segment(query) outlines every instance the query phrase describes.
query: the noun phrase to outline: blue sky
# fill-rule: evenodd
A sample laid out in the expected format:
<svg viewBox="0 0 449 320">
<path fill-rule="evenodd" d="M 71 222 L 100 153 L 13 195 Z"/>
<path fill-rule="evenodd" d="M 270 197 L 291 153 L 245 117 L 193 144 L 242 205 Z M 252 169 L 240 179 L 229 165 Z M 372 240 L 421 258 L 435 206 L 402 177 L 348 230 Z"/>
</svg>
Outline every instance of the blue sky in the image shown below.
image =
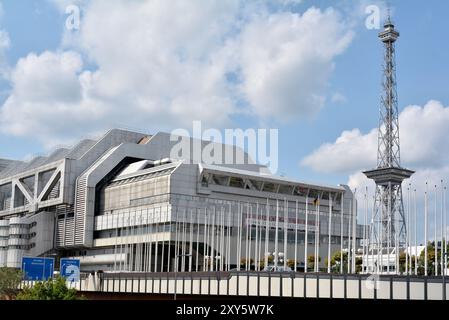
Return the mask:
<svg viewBox="0 0 449 320">
<path fill-rule="evenodd" d="M 384 3 L 376 1 L 345 1 L 336 5 L 334 1 L 303 1 L 298 4 L 293 1 L 285 6 L 273 0 L 265 6 L 260 23 L 272 13 L 285 12 L 302 16 L 312 5 L 323 13 L 332 6 L 343 25 L 341 32 L 352 31 L 352 39 L 337 53 L 333 53 L 328 64 L 334 67 L 324 78 L 324 82 L 318 91 L 326 98 L 319 110 L 303 116 L 300 112 L 287 121 L 274 120 L 270 117 L 257 116 L 253 113 L 229 112 L 229 121 L 221 125 L 202 118 L 202 113 L 192 109 L 193 117 L 221 128 L 232 127 L 251 128 L 264 127 L 279 128 L 279 174 L 305 180 L 335 184 L 348 182 L 349 176 L 362 167 L 371 167 L 366 161 L 343 170 L 332 170 L 316 168 L 300 164 L 302 160 L 326 143 L 332 144 L 346 130 L 359 129 L 362 136 L 367 134 L 377 126 L 381 75 L 382 47 L 377 38 L 377 30 L 368 30 L 364 24 L 366 14 L 356 11 L 367 5 Z M 33 134 L 33 130 L 22 130 L 20 121 L 12 115 L 14 108 L 24 112 L 18 102 L 9 105 L 7 114 L 5 102 L 15 94 L 15 85 L 10 76 L 11 72 L 18 69 L 17 62 L 33 53 L 38 57 L 47 51 L 57 55 L 67 51 L 78 53 L 83 61 L 82 67 L 74 67 L 76 74 L 89 70 L 93 71 L 108 64 L 95 45 L 114 37 L 101 34 L 94 38 L 84 34 L 91 26 L 84 27 L 83 23 L 95 15 L 98 8 L 82 4 L 81 30 L 72 39 L 64 26 L 67 17 L 62 4 L 57 5 L 52 1 L 27 1 L 3 0 L 3 14 L 0 20 L 0 28 L 8 33 L 10 44 L 4 51 L 5 77 L 0 81 L 1 102 L 0 109 L 4 111 L 0 120 L 0 158 L 24 159 L 36 154 L 46 153 L 56 144 L 74 141 L 78 138 L 96 133 L 104 128 L 120 124 L 127 127 L 145 129 L 149 132 L 177 127 L 180 123 L 172 123 L 168 115 L 162 115 L 160 120 L 152 121 L 157 111 L 151 111 L 145 125 L 130 118 L 110 117 L 98 120 L 85 129 L 63 131 L 71 125 L 70 116 L 59 118 L 60 130 Z M 394 21 L 401 34 L 397 44 L 397 70 L 399 105 L 400 112 L 408 105 L 416 105 L 422 108 L 432 99 L 444 106 L 449 106 L 449 61 L 448 57 L 449 45 L 449 21 L 447 17 L 449 6 L 447 1 L 433 0 L 424 2 L 417 1 L 390 1 L 394 14 Z M 424 170 L 439 170 L 443 165 L 433 166 L 431 159 L 411 160 L 410 165 L 418 164 Z M 48 144 L 45 142 L 50 134 L 60 134 L 62 138 Z M 212 41 L 203 46 L 208 50 L 216 45 Z M 126 100 L 128 94 L 123 88 L 124 96 L 112 98 Z M 335 93 L 344 98 L 332 101 Z M 282 110 L 287 112 L 297 107 L 293 105 Z M 72 106 L 71 111 L 77 116 L 76 106 Z M 372 153 L 372 148 L 367 148 L 362 153 Z M 202 49 L 201 43 L 192 50 Z M 243 10 L 232 15 L 244 15 Z M 39 124 L 46 127 L 45 118 Z M 109 15 L 110 20 L 116 19 L 116 15 Z M 103 98 L 102 103 L 107 104 L 109 100 Z M 251 102 L 242 102 L 243 108 Z M 89 104 L 89 108 L 96 108 L 95 104 Z M 25 112 L 33 112 L 32 106 Z M 320 37 L 320 28 L 315 35 Z M 16 121 L 14 128 L 9 124 Z M 118 34 L 116 44 L 120 44 Z M 219 10 L 211 9 L 214 14 Z M 250 13 L 245 19 L 251 19 Z M 279 106 L 273 105 L 273 111 Z M 178 111 L 182 117 L 184 111 Z"/>
</svg>

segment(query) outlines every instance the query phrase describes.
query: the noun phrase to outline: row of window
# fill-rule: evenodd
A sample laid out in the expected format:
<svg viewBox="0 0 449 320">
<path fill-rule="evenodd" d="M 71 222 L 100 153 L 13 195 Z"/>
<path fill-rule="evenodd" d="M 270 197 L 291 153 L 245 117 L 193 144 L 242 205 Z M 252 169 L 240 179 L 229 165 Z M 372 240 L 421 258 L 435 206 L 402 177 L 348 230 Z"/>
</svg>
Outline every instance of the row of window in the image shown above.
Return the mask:
<svg viewBox="0 0 449 320">
<path fill-rule="evenodd" d="M 176 232 L 176 223 L 165 223 L 163 224 L 148 226 L 141 226 L 103 230 L 94 232 L 94 238 L 98 239 L 128 236 L 134 236 L 164 232 Z M 207 232 L 207 236 L 220 236 L 223 232 L 226 238 L 229 228 L 229 232 L 232 237 L 237 237 L 239 230 L 237 227 L 224 227 L 222 232 L 222 228 L 216 228 L 212 232 L 210 226 L 206 228 L 202 225 L 199 226 L 195 224 L 194 225 L 186 224 L 184 225 L 180 223 L 177 227 L 178 229 L 178 234 L 185 234 L 187 239 L 189 239 L 191 233 L 196 240 L 197 235 L 202 235 L 201 239 L 204 239 L 205 229 Z M 243 241 L 247 238 L 255 241 L 257 237 L 260 241 L 264 241 L 266 237 L 266 230 L 260 228 L 258 236 L 256 233 L 256 228 L 252 227 L 249 236 L 245 227 L 240 230 Z M 294 243 L 296 238 L 299 244 L 305 244 L 305 232 L 299 229 L 297 233 L 293 230 L 287 230 L 287 243 Z M 333 235 L 331 238 L 331 244 L 341 244 L 341 235 Z M 312 245 L 315 241 L 315 232 L 308 232 L 308 243 Z M 274 241 L 276 234 L 276 230 L 271 228 L 268 234 L 268 238 L 270 241 Z M 329 239 L 328 235 L 322 233 L 319 238 L 321 243 L 326 244 L 328 243 Z M 283 243 L 285 235 L 282 229 L 278 230 L 278 241 Z M 346 237 L 348 236 L 344 235 L 344 243 L 347 243 Z"/>
<path fill-rule="evenodd" d="M 247 189 L 254 189 L 258 191 L 283 194 L 288 195 L 293 195 L 305 197 L 307 196 L 311 199 L 318 199 L 329 200 L 329 195 L 331 194 L 333 199 L 339 202 L 341 199 L 341 193 L 332 192 L 314 189 L 305 188 L 301 186 L 297 185 L 277 183 L 240 177 L 215 174 L 204 173 L 201 182 L 203 187 L 208 187 L 209 183 L 222 186 Z"/>
<path fill-rule="evenodd" d="M 35 247 L 35 243 L 30 243 L 32 244 L 22 245 L 10 245 L 7 247 L 10 251 L 10 249 L 23 250 L 30 250 L 30 249 Z"/>
</svg>

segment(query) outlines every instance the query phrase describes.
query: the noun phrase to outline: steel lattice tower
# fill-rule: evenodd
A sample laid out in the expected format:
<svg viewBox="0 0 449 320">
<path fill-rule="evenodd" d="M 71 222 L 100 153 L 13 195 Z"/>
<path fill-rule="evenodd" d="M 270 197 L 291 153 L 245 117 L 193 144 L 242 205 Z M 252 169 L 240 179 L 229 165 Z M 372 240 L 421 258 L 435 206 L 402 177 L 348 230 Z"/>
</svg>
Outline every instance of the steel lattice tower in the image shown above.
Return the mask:
<svg viewBox="0 0 449 320">
<path fill-rule="evenodd" d="M 379 33 L 379 38 L 383 43 L 385 52 L 384 57 L 382 89 L 378 135 L 377 168 L 363 173 L 368 177 L 376 182 L 376 190 L 370 241 L 370 245 L 377 253 L 392 253 L 394 248 L 398 251 L 405 246 L 406 231 L 402 193 L 402 181 L 410 177 L 415 172 L 402 168 L 400 162 L 400 150 L 398 108 L 396 85 L 395 46 L 395 42 L 399 36 L 399 32 L 395 30 L 394 26 L 389 16 L 384 25 L 384 30 Z"/>
</svg>

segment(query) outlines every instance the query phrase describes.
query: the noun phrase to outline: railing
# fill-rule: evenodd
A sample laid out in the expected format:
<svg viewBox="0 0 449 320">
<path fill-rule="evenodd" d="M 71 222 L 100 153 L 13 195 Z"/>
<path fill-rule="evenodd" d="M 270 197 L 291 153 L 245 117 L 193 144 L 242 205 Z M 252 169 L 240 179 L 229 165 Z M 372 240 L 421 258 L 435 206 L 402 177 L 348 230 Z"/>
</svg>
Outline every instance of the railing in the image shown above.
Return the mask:
<svg viewBox="0 0 449 320">
<path fill-rule="evenodd" d="M 108 273 L 82 274 L 80 281 L 67 284 L 80 291 L 145 294 L 182 295 L 208 296 L 267 297 L 302 298 L 374 299 L 393 300 L 446 300 L 448 289 L 445 277 L 430 276 L 426 277 L 410 276 L 384 275 L 340 274 L 316 273 L 280 272 L 230 271 L 232 272 L 182 272 L 144 273 L 140 272 L 132 273 Z"/>
</svg>

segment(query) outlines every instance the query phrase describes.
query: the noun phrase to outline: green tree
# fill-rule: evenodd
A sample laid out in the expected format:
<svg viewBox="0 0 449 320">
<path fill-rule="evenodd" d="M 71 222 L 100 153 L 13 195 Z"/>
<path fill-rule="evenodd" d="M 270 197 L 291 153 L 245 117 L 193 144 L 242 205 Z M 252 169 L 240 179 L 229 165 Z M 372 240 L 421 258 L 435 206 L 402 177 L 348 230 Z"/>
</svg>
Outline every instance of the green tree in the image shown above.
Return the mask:
<svg viewBox="0 0 449 320">
<path fill-rule="evenodd" d="M 356 257 L 355 261 L 356 267 L 356 273 L 358 273 L 362 272 L 363 264 L 363 258 L 361 257 Z"/>
<path fill-rule="evenodd" d="M 69 289 L 66 284 L 66 280 L 60 276 L 55 279 L 50 279 L 46 281 L 41 282 L 37 282 L 34 286 L 30 287 L 25 287 L 17 296 L 17 300 L 74 300 L 85 299 L 82 297 L 77 297 L 75 288 Z"/>
<path fill-rule="evenodd" d="M 435 243 L 433 242 L 428 242 L 427 247 L 427 259 L 428 275 L 435 275 Z M 422 250 L 422 251 L 418 259 L 418 274 L 420 275 L 424 275 L 425 271 L 425 250 Z M 438 273 L 442 272 L 441 271 L 441 265 L 440 265 L 442 257 L 443 257 L 441 248 L 438 248 Z"/>
<path fill-rule="evenodd" d="M 341 258 L 341 251 L 336 251 L 331 258 L 331 268 L 333 272 L 340 272 Z M 348 266 L 348 256 L 347 252 L 343 252 L 343 271 L 347 270 Z"/>
<path fill-rule="evenodd" d="M 259 261 L 260 270 L 263 270 L 265 267 L 265 258 Z M 274 257 L 271 255 L 269 255 L 267 261 L 268 259 L 268 265 L 272 264 L 274 260 Z"/>
<path fill-rule="evenodd" d="M 414 257 L 404 251 L 399 254 L 399 269 L 400 273 L 404 273 L 406 268 L 406 263 L 407 261 L 410 265 L 410 260 L 412 263 L 412 269 L 414 266 Z M 407 260 L 408 258 L 408 262 Z"/>
<path fill-rule="evenodd" d="M 294 271 L 296 271 L 295 260 L 293 259 L 288 259 L 287 262 L 287 266 L 291 268 Z"/>
<path fill-rule="evenodd" d="M 309 269 L 310 269 L 314 270 L 315 264 L 315 256 L 313 255 L 309 255 L 307 259 L 308 270 Z M 321 262 L 321 258 L 322 257 L 318 256 L 318 263 Z"/>
<path fill-rule="evenodd" d="M 18 293 L 18 288 L 22 279 L 22 272 L 17 269 L 2 267 L 0 270 L 0 299 L 4 299 L 9 300 L 13 299 Z"/>
<path fill-rule="evenodd" d="M 240 265 L 242 269 L 242 267 L 246 267 L 246 265 L 247 261 L 249 265 L 249 269 L 251 269 L 251 267 L 254 263 L 254 261 L 251 257 L 250 259 L 246 258 L 241 258 Z"/>
</svg>

